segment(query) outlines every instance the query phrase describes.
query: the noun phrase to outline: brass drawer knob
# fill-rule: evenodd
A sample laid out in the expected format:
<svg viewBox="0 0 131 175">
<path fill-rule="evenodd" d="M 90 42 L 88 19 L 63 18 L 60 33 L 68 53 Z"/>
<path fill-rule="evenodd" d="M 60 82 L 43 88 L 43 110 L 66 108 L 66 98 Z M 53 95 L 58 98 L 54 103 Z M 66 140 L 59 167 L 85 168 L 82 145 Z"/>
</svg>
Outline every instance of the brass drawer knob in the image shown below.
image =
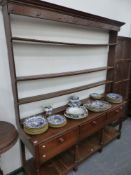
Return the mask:
<svg viewBox="0 0 131 175">
<path fill-rule="evenodd" d="M 95 149 L 91 148 L 91 152 L 95 151 L 93 150 Z"/>
<path fill-rule="evenodd" d="M 94 126 L 98 123 L 95 121 L 93 121 L 92 124 Z"/>
<path fill-rule="evenodd" d="M 116 113 L 119 113 L 120 110 L 118 109 L 117 108 Z"/>
<path fill-rule="evenodd" d="M 42 155 L 43 158 L 46 158 L 46 155 Z"/>
<path fill-rule="evenodd" d="M 65 141 L 64 138 L 59 138 L 59 142 L 62 143 Z"/>
<path fill-rule="evenodd" d="M 47 146 L 43 145 L 42 148 L 45 148 Z"/>
</svg>

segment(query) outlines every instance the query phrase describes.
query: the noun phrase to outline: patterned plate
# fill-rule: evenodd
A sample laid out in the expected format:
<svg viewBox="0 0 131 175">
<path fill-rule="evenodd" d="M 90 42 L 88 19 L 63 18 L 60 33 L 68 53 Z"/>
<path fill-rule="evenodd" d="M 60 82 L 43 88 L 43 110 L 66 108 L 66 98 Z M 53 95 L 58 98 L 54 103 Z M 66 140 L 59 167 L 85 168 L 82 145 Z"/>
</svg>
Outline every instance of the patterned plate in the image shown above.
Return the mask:
<svg viewBox="0 0 131 175">
<path fill-rule="evenodd" d="M 54 127 L 60 127 L 64 126 L 67 122 L 65 117 L 61 115 L 51 115 L 53 116 L 49 116 L 47 119 L 49 124 L 49 126 Z"/>
<path fill-rule="evenodd" d="M 46 124 L 46 125 L 40 128 L 34 128 L 32 129 L 24 127 L 24 131 L 28 134 L 32 135 L 36 135 L 41 134 L 47 131 L 48 129 L 48 124 Z"/>
<path fill-rule="evenodd" d="M 103 98 L 104 96 L 104 94 L 95 93 L 91 93 L 90 96 L 92 99 L 98 100 Z"/>
<path fill-rule="evenodd" d="M 25 119 L 23 124 L 25 128 L 35 128 L 33 129 L 37 128 L 41 128 L 46 125 L 48 124 L 46 119 L 40 115 L 38 115 L 36 116 L 30 117 Z"/>
<path fill-rule="evenodd" d="M 91 111 L 96 112 L 101 112 L 106 110 L 110 108 L 111 108 L 111 104 L 105 101 L 99 100 L 89 100 L 84 106 Z"/>
<path fill-rule="evenodd" d="M 114 93 L 109 93 L 106 95 L 106 99 L 108 102 L 115 103 L 121 103 L 123 99 L 121 95 Z"/>
</svg>

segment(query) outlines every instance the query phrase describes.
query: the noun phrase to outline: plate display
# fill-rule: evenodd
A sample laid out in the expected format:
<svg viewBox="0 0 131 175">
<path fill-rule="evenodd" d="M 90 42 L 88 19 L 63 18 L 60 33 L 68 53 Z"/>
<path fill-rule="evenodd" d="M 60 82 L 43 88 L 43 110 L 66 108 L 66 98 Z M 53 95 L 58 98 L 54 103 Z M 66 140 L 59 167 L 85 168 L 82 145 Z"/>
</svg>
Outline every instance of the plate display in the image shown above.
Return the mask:
<svg viewBox="0 0 131 175">
<path fill-rule="evenodd" d="M 103 98 L 104 96 L 104 94 L 95 93 L 91 93 L 90 96 L 92 99 L 98 100 Z"/>
<path fill-rule="evenodd" d="M 54 128 L 60 127 L 64 127 L 62 126 L 66 125 L 67 121 L 65 117 L 61 115 L 52 115 L 47 118 L 50 128 L 51 127 L 56 127 Z"/>
<path fill-rule="evenodd" d="M 27 134 L 32 135 L 36 135 L 41 134 L 47 131 L 48 129 L 48 124 L 43 127 L 35 129 L 31 129 L 24 127 L 24 130 Z"/>
<path fill-rule="evenodd" d="M 79 106 L 75 107 L 68 107 L 66 110 L 65 114 L 64 114 L 67 118 L 76 119 L 81 119 L 87 117 L 88 113 L 87 109 L 83 106 L 77 107 Z"/>
<path fill-rule="evenodd" d="M 123 97 L 121 95 L 114 93 L 108 93 L 106 96 L 106 100 L 111 103 L 121 103 L 123 101 Z"/>
<path fill-rule="evenodd" d="M 105 101 L 99 100 L 90 100 L 85 104 L 83 105 L 89 110 L 95 112 L 101 112 L 109 109 L 110 107 L 111 109 L 111 104 Z"/>
<path fill-rule="evenodd" d="M 48 123 L 46 119 L 40 115 L 38 116 L 39 115 L 31 117 L 25 119 L 23 123 L 24 129 L 24 130 L 27 134 L 34 135 L 41 134 L 45 132 L 46 130 L 47 132 L 48 127 Z"/>
<path fill-rule="evenodd" d="M 40 128 L 47 124 L 47 120 L 45 118 L 40 115 L 39 116 L 35 116 L 31 117 L 25 119 L 23 125 L 24 123 L 24 127 L 29 128 L 34 128 L 34 129 L 36 128 Z"/>
</svg>

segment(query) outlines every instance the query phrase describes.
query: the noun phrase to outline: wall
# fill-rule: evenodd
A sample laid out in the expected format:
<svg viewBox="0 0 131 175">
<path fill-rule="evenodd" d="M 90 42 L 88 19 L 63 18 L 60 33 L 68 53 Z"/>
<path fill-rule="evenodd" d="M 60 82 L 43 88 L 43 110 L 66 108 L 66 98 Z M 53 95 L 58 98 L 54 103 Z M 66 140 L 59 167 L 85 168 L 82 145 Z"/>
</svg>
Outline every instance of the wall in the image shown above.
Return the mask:
<svg viewBox="0 0 131 175">
<path fill-rule="evenodd" d="M 75 8 L 75 9 L 84 11 L 90 13 L 105 17 L 112 19 L 117 20 L 124 22 L 126 22 L 126 25 L 124 25 L 119 33 L 119 35 L 123 36 L 127 36 L 127 37 L 131 36 L 131 12 L 130 14 L 131 1 L 129 0 L 93 0 L 81 0 L 76 2 L 76 0 L 47 0 L 48 2 L 55 3 L 57 4 L 66 6 L 71 8 Z"/>
<path fill-rule="evenodd" d="M 67 6 L 73 8 L 81 10 L 94 14 L 126 22 L 127 24 L 123 27 L 119 34 L 120 35 L 127 36 L 131 36 L 131 23 L 130 18 L 131 20 L 130 9 L 131 4 L 130 0 L 123 0 L 125 1 L 119 0 L 99 0 L 99 4 L 97 0 L 85 0 L 77 1 L 77 3 L 76 4 L 76 0 L 48 0 L 49 2 L 56 3 Z M 1 81 L 0 88 L 0 120 L 3 120 L 8 121 L 14 124 L 15 124 L 15 119 L 13 101 L 10 78 L 8 62 L 7 55 L 7 51 L 5 39 L 3 21 L 1 9 L 0 10 L 0 83 Z M 12 171 L 17 168 L 20 167 L 20 157 L 19 144 L 17 141 L 17 144 L 10 150 L 4 154 L 2 156 L 2 169 L 4 170 L 5 174 Z"/>
</svg>

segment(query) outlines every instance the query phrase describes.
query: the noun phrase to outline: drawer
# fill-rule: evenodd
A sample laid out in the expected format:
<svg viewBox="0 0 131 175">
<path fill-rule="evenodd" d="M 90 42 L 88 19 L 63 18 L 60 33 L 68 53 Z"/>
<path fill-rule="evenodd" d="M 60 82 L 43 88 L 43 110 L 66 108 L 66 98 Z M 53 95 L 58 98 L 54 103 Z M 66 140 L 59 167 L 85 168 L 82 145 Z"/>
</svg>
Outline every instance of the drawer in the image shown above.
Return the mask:
<svg viewBox="0 0 131 175">
<path fill-rule="evenodd" d="M 120 118 L 122 118 L 124 113 L 124 109 L 122 105 L 112 110 L 107 113 L 107 122 L 108 124 L 113 123 L 119 121 Z"/>
<path fill-rule="evenodd" d="M 77 143 L 79 131 L 78 128 L 75 129 L 58 137 L 52 140 L 51 140 L 48 142 L 41 144 L 40 145 L 39 150 L 40 162 L 42 162 L 46 161 L 51 158 L 60 153 L 68 148 L 69 148 L 73 145 Z"/>
<path fill-rule="evenodd" d="M 106 114 L 104 114 L 100 116 L 95 119 L 92 120 L 88 122 L 81 125 L 80 128 L 80 139 L 82 139 L 86 137 L 91 135 L 92 134 L 96 132 L 102 128 L 103 128 L 106 123 Z"/>
</svg>

